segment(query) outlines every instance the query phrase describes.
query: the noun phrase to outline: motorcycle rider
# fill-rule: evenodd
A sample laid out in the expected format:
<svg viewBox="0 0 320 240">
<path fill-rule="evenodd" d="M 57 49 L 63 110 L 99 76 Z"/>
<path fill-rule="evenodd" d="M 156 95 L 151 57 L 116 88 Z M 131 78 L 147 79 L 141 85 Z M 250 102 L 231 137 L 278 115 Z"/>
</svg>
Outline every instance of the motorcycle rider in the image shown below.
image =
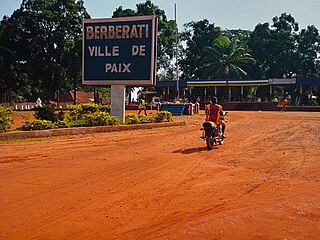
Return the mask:
<svg viewBox="0 0 320 240">
<path fill-rule="evenodd" d="M 225 135 L 226 122 L 224 120 L 224 112 L 222 106 L 218 104 L 218 101 L 216 97 L 213 97 L 211 100 L 210 104 L 206 105 L 205 113 L 206 115 L 206 121 L 211 121 L 216 123 L 217 124 L 222 126 L 222 130 L 223 138 L 227 137 Z"/>
</svg>

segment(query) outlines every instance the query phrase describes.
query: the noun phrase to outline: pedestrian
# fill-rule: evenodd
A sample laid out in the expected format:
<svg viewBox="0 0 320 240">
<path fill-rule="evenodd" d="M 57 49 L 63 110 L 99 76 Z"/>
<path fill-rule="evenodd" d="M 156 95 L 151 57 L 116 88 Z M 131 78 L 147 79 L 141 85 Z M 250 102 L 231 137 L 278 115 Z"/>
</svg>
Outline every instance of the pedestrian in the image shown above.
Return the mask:
<svg viewBox="0 0 320 240">
<path fill-rule="evenodd" d="M 142 95 L 139 100 L 138 103 L 138 107 L 139 111 L 138 114 L 139 116 L 142 110 L 143 110 L 145 115 L 147 116 L 146 105 L 145 97 Z"/>
<path fill-rule="evenodd" d="M 285 97 L 284 97 L 282 101 L 282 110 L 280 110 L 286 112 L 287 101 Z"/>
</svg>

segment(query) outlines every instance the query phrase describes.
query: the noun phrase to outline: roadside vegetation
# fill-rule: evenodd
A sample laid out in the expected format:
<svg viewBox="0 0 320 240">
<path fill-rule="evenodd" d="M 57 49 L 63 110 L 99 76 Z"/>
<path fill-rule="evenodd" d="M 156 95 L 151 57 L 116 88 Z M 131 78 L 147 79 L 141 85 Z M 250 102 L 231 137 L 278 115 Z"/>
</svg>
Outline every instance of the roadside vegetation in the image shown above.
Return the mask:
<svg viewBox="0 0 320 240">
<path fill-rule="evenodd" d="M 13 120 L 12 116 L 13 110 L 11 108 L 7 108 L 0 105 L 0 133 L 3 132 L 4 132 L 9 130 L 11 125 L 13 122 Z"/>
<path fill-rule="evenodd" d="M 15 130 L 21 131 L 40 130 L 60 128 L 78 127 L 101 126 L 110 126 L 126 124 L 135 124 L 152 123 L 169 122 L 173 121 L 172 113 L 165 111 L 161 111 L 147 116 L 134 114 L 127 114 L 125 117 L 125 123 L 122 123 L 121 119 L 110 114 L 110 105 L 100 105 L 92 103 L 85 103 L 87 104 L 69 105 L 66 111 L 57 111 L 49 106 L 39 107 L 35 108 L 34 118 L 30 119 L 26 118 L 26 123 L 17 129 Z M 12 114 L 13 109 L 0 106 L 0 132 L 5 132 L 10 130 L 10 127 L 13 122 Z"/>
</svg>

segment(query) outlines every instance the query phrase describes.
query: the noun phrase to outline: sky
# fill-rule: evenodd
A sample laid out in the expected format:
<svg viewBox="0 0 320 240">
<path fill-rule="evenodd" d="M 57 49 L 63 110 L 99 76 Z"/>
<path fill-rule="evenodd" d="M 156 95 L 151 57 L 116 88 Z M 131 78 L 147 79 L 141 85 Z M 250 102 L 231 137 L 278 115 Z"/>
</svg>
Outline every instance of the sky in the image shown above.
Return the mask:
<svg viewBox="0 0 320 240">
<path fill-rule="evenodd" d="M 177 10 L 177 19 L 179 30 L 183 30 L 183 24 L 192 21 L 198 21 L 204 19 L 208 19 L 210 23 L 214 23 L 215 25 L 224 29 L 234 29 L 253 30 L 258 23 L 263 23 L 267 22 L 272 23 L 272 17 L 279 16 L 283 13 L 291 14 L 299 24 L 300 29 L 305 28 L 309 25 L 315 25 L 320 31 L 320 0 L 152 0 L 153 4 L 157 5 L 161 9 L 165 11 L 166 15 L 169 20 L 174 19 L 174 5 L 176 2 Z M 143 0 L 84 0 L 85 7 L 92 18 L 110 18 L 113 12 L 120 6 L 124 8 L 136 9 L 136 4 L 146 2 Z M 0 0 L 0 19 L 5 15 L 11 15 L 15 9 L 19 8 L 22 0 Z"/>
</svg>

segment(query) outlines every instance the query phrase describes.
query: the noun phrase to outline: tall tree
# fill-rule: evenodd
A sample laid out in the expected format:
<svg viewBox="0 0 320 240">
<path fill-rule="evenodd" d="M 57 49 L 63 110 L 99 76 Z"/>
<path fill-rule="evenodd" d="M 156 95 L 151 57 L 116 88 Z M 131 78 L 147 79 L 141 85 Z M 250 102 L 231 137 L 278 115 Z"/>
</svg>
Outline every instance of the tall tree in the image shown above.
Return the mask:
<svg viewBox="0 0 320 240">
<path fill-rule="evenodd" d="M 298 37 L 297 42 L 298 46 L 295 54 L 296 68 L 296 72 L 297 76 L 310 77 L 314 77 L 319 78 L 320 76 L 317 70 L 317 64 L 320 64 L 317 61 L 318 57 L 320 54 L 320 37 L 318 29 L 313 26 L 307 26 L 307 29 L 302 29 Z"/>
<path fill-rule="evenodd" d="M 203 73 L 201 69 L 201 63 L 203 62 L 204 54 L 204 49 L 209 46 L 212 46 L 212 44 L 217 37 L 221 35 L 221 29 L 213 24 L 210 24 L 208 20 L 205 19 L 197 22 L 190 22 L 184 25 L 186 30 L 181 34 L 181 40 L 185 41 L 186 47 L 183 53 L 184 54 L 183 58 L 180 62 L 181 68 L 183 73 L 182 78 L 189 79 L 200 79 L 204 77 Z"/>
<path fill-rule="evenodd" d="M 203 66 L 202 68 L 206 74 L 207 78 L 238 79 L 242 78 L 247 76 L 247 71 L 245 70 L 249 68 L 256 62 L 247 51 L 244 47 L 241 46 L 239 40 L 236 38 L 229 39 L 229 37 L 221 36 L 215 39 L 213 47 L 207 47 L 204 52 L 205 54 L 204 61 L 202 62 Z"/>
<path fill-rule="evenodd" d="M 268 23 L 258 24 L 251 35 L 249 42 L 249 46 L 253 57 L 257 60 L 260 72 L 262 77 L 280 77 L 292 75 L 295 71 L 294 54 L 296 50 L 296 40 L 298 35 L 297 31 L 299 31 L 298 24 L 290 14 L 283 13 L 280 17 L 274 17 L 271 30 Z"/>
<path fill-rule="evenodd" d="M 161 9 L 157 6 L 152 3 L 151 0 L 147 0 L 143 3 L 136 4 L 136 10 L 129 9 L 125 9 L 121 6 L 116 9 L 113 13 L 113 17 L 141 16 L 148 15 L 153 15 L 157 16 L 158 20 L 158 44 L 157 57 L 158 55 L 157 68 L 160 69 L 169 69 L 171 64 L 174 52 L 175 30 L 176 25 L 175 21 L 171 20 L 167 20 L 167 17 L 164 10 Z"/>
<path fill-rule="evenodd" d="M 4 31 L 7 26 L 6 18 L 1 22 L 0 27 L 0 102 L 3 102 L 10 101 L 10 94 L 12 90 L 16 87 L 16 83 L 17 75 L 15 72 L 16 64 L 16 57 L 12 51 L 6 46 L 6 36 L 4 35 Z"/>
<path fill-rule="evenodd" d="M 90 17 L 86 11 L 82 1 L 68 0 L 23 0 L 19 9 L 15 11 L 8 20 L 9 24 L 8 34 L 11 41 L 10 45 L 16 54 L 19 62 L 24 65 L 24 71 L 27 73 L 30 80 L 30 85 L 34 88 L 34 92 L 41 96 L 45 96 L 48 100 L 53 98 L 57 90 L 69 88 L 75 78 L 79 78 L 79 74 L 81 71 L 81 51 L 82 19 Z"/>
</svg>

